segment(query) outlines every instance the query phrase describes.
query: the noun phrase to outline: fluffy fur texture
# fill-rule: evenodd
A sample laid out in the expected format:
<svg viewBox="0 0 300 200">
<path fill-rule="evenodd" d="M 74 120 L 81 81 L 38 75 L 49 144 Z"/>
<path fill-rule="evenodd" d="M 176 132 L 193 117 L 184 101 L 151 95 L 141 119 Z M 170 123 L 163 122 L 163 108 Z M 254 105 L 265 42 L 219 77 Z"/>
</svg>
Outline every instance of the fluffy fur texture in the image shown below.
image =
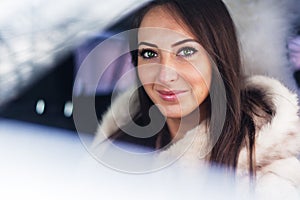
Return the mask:
<svg viewBox="0 0 300 200">
<path fill-rule="evenodd" d="M 279 188 L 284 188 L 289 194 L 298 195 L 297 193 L 300 189 L 300 164 L 297 156 L 300 152 L 300 120 L 297 114 L 299 110 L 297 96 L 291 92 L 278 81 L 274 79 L 262 76 L 253 76 L 247 80 L 247 87 L 256 88 L 265 92 L 272 101 L 275 106 L 276 113 L 271 122 L 263 126 L 256 134 L 256 140 L 257 190 L 261 195 L 266 195 L 265 191 L 273 190 L 278 184 L 287 183 Z M 203 123 L 197 127 L 186 133 L 184 138 L 176 142 L 166 150 L 162 151 L 158 154 L 158 161 L 171 158 L 178 159 L 178 163 L 182 166 L 187 167 L 191 167 L 198 166 L 200 163 L 205 164 L 207 155 L 209 155 L 208 137 L 208 131 Z M 112 108 L 104 116 L 94 141 L 94 147 L 96 147 L 105 141 L 107 137 L 117 130 L 116 124 L 126 124 L 130 119 L 128 108 L 129 99 L 131 99 L 131 106 L 138 108 L 137 96 L 133 94 L 131 90 L 122 95 L 113 103 Z M 246 148 L 243 148 L 239 156 L 237 173 L 242 182 L 247 183 L 249 175 L 248 172 L 248 164 Z M 286 194 L 279 189 L 281 195 Z M 113 114 L 117 111 L 118 114 Z"/>
<path fill-rule="evenodd" d="M 291 89 L 296 91 L 296 85 L 293 76 L 293 72 L 288 60 L 287 40 L 293 35 L 295 23 L 299 16 L 300 5 L 299 0 L 223 0 L 229 9 L 232 16 L 237 27 L 238 34 L 241 41 L 241 50 L 243 58 L 244 69 L 246 74 L 251 75 L 257 74 L 262 75 L 266 75 L 277 78 Z"/>
<path fill-rule="evenodd" d="M 275 106 L 276 114 L 270 123 L 263 126 L 256 134 L 256 160 L 257 168 L 256 191 L 261 199 L 299 199 L 300 183 L 300 164 L 297 158 L 300 151 L 300 122 L 298 114 L 299 109 L 297 96 L 291 92 L 279 82 L 274 79 L 261 76 L 254 76 L 247 81 L 247 87 L 262 89 L 272 101 Z M 298 0 L 224 0 L 235 22 L 241 44 L 241 50 L 244 70 L 247 75 L 254 75 L 258 74 L 276 78 L 285 84 L 291 90 L 296 91 L 296 85 L 292 76 L 293 72 L 289 66 L 287 44 L 288 39 L 293 33 L 293 24 L 299 16 L 300 5 Z M 185 167 L 190 166 L 197 166 L 201 163 L 206 164 L 206 155 L 209 155 L 209 146 L 207 143 L 208 129 L 201 123 L 198 127 L 186 133 L 185 137 L 175 143 L 166 150 L 159 153 L 157 160 L 161 160 L 180 157 L 177 162 Z M 130 96 L 130 91 L 115 101 L 111 109 L 105 114 L 95 138 L 94 147 L 105 141 L 107 137 L 117 129 L 116 124 L 126 124 L 130 119 L 128 112 L 128 100 Z M 243 148 L 239 156 L 237 173 L 241 180 L 241 185 L 248 183 L 248 164 L 246 148 Z M 135 109 L 138 109 L 137 101 L 133 100 Z"/>
</svg>

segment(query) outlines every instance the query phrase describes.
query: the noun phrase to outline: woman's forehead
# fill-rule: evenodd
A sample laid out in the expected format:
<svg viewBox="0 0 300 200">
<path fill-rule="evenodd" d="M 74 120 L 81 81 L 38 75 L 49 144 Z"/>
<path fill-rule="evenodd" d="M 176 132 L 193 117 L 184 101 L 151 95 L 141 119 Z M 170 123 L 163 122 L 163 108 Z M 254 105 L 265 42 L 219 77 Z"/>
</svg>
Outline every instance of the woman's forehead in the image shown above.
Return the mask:
<svg viewBox="0 0 300 200">
<path fill-rule="evenodd" d="M 175 30 L 157 27 L 150 27 L 146 28 L 141 28 L 139 29 L 138 40 L 139 44 L 144 43 L 149 43 L 161 47 L 159 48 L 166 47 L 164 48 L 169 48 L 182 41 L 196 42 L 197 40 L 191 35 L 185 33 L 179 32 Z"/>
<path fill-rule="evenodd" d="M 193 37 L 190 30 L 182 21 L 178 16 L 176 13 L 170 13 L 171 11 L 166 7 L 162 6 L 158 6 L 149 10 L 146 14 L 141 22 L 140 28 L 142 29 L 144 28 L 148 28 L 141 31 L 139 29 L 139 35 L 143 34 L 144 35 L 148 36 L 146 35 L 152 34 L 156 32 L 158 34 L 163 34 L 159 36 L 162 36 L 165 34 L 170 34 L 174 36 L 177 35 L 183 35 L 187 37 Z M 150 27 L 154 28 L 155 29 L 150 29 Z"/>
</svg>

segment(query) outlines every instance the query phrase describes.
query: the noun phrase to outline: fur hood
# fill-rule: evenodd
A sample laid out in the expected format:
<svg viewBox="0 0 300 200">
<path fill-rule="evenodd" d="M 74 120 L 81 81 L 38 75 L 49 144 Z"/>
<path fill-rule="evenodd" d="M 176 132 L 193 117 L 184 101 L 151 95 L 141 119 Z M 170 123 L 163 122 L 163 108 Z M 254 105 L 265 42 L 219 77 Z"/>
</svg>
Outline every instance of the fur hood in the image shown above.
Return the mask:
<svg viewBox="0 0 300 200">
<path fill-rule="evenodd" d="M 289 182 L 287 189 L 289 192 L 290 188 L 300 190 L 300 165 L 297 157 L 300 152 L 300 122 L 298 114 L 299 109 L 297 96 L 291 92 L 277 80 L 263 76 L 253 76 L 247 80 L 247 87 L 263 90 L 272 101 L 275 107 L 275 115 L 270 123 L 263 125 L 256 134 L 256 171 L 259 188 L 269 188 L 269 184 L 264 184 L 274 177 L 274 173 L 276 178 L 272 183 L 277 183 L 282 185 L 282 181 Z M 210 149 L 207 149 L 207 139 L 208 131 L 203 123 L 186 133 L 184 137 L 165 150 L 158 153 L 158 160 L 172 159 L 176 159 L 179 164 L 185 167 L 198 166 L 201 161 L 205 164 L 205 157 Z M 110 109 L 105 114 L 99 127 L 94 141 L 94 145 L 101 143 L 121 126 L 128 123 L 130 119 L 130 115 L 135 113 L 140 106 L 137 99 L 137 95 L 130 90 L 116 98 Z M 241 179 L 248 177 L 248 164 L 246 148 L 243 148 L 240 153 L 238 161 L 238 166 L 237 173 Z M 129 106 L 129 99 L 131 103 Z"/>
</svg>

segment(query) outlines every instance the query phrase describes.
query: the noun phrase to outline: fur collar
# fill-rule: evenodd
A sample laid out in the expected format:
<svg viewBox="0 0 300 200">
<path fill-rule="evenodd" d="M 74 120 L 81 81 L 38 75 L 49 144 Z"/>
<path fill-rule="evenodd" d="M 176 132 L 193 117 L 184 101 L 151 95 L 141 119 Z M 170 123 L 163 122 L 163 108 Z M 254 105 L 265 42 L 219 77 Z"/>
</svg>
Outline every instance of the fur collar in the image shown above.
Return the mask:
<svg viewBox="0 0 300 200">
<path fill-rule="evenodd" d="M 253 76 L 247 80 L 247 87 L 262 89 L 272 100 L 275 107 L 276 113 L 271 122 L 262 126 L 260 130 L 256 133 L 256 159 L 258 172 L 273 164 L 279 160 L 295 157 L 300 153 L 300 122 L 298 114 L 299 109 L 297 96 L 291 92 L 278 81 L 274 79 L 263 76 Z M 159 158 L 163 159 L 178 158 L 178 162 L 185 166 L 189 166 L 198 165 L 200 161 L 205 161 L 205 158 L 208 154 L 210 149 L 207 149 L 207 140 L 208 131 L 203 123 L 197 127 L 187 132 L 185 136 L 167 149 L 159 153 Z M 109 110 L 105 114 L 97 132 L 94 142 L 94 146 L 106 140 L 107 137 L 118 129 L 118 126 L 126 124 L 130 118 L 129 109 L 134 114 L 139 107 L 137 96 L 133 91 L 128 91 L 116 99 Z M 246 148 L 241 150 L 238 162 L 238 174 L 242 176 L 247 176 L 248 164 Z M 295 181 L 300 183 L 300 175 L 296 174 Z M 131 104 L 128 103 L 131 98 Z"/>
</svg>

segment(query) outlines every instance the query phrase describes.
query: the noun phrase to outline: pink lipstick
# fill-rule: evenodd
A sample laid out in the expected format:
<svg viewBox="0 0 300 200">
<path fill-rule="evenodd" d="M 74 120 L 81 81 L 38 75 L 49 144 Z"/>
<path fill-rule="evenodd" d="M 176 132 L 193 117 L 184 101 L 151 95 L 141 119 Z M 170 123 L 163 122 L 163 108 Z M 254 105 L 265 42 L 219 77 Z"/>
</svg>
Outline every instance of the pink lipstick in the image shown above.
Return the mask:
<svg viewBox="0 0 300 200">
<path fill-rule="evenodd" d="M 167 90 L 169 91 L 163 90 L 157 90 L 158 93 L 161 99 L 168 102 L 175 102 L 177 101 L 177 97 L 178 95 L 186 92 L 187 91 L 173 91 Z"/>
</svg>

